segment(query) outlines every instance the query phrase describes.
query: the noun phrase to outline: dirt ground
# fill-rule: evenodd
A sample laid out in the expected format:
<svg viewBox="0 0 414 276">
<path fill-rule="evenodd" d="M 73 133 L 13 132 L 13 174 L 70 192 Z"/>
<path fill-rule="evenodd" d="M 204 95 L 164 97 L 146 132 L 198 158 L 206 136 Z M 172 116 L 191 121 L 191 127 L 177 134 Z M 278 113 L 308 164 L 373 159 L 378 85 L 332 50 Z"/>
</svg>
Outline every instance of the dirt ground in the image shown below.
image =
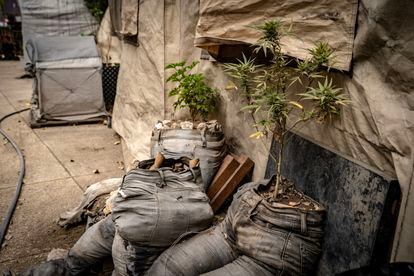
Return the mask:
<svg viewBox="0 0 414 276">
<path fill-rule="evenodd" d="M 122 163 L 123 159 L 120 139 L 113 130 L 102 124 L 51 127 L 34 129 L 29 128 L 29 114 L 27 111 L 4 120 L 1 127 L 14 138 L 23 151 L 26 162 L 26 172 L 22 193 L 5 241 L 0 252 L 0 273 L 9 268 L 14 272 L 22 271 L 45 260 L 48 253 L 54 248 L 60 248 L 69 249 L 83 232 L 84 226 L 82 225 L 66 230 L 59 227 L 56 223 L 59 214 L 74 207 L 80 202 L 83 192 L 89 185 L 106 178 L 122 176 L 124 172 Z M 29 107 L 33 80 L 18 78 L 24 74 L 22 63 L 18 62 L 0 61 L 0 117 L 11 112 Z M 0 136 L 0 218 L 3 219 L 16 186 L 19 165 L 17 156 L 11 145 Z"/>
</svg>

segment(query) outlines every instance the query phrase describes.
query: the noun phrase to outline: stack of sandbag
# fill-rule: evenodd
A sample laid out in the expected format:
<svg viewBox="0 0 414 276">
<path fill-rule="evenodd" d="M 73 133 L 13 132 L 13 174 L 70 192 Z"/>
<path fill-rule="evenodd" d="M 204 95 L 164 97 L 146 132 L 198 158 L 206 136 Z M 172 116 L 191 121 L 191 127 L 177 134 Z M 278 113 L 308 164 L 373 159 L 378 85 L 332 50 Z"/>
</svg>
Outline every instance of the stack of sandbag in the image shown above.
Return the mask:
<svg viewBox="0 0 414 276">
<path fill-rule="evenodd" d="M 312 210 L 303 210 L 285 205 L 274 203 L 270 203 L 261 196 L 259 190 L 269 185 L 273 180 L 246 184 L 235 195 L 225 219 L 217 227 L 210 229 L 168 249 L 156 260 L 146 275 L 172 275 L 176 276 L 207 275 L 211 276 L 234 275 L 310 275 L 316 268 L 320 253 L 321 244 L 323 236 L 323 225 L 325 214 L 324 208 L 309 198 L 316 207 Z"/>
<path fill-rule="evenodd" d="M 124 177 L 116 195 L 112 202 L 112 213 L 89 228 L 87 230 L 70 250 L 65 260 L 65 270 L 61 272 L 62 266 L 56 266 L 56 261 L 47 263 L 30 270 L 27 275 L 87 275 L 90 268 L 100 264 L 106 258 L 112 256 L 115 269 L 115 275 L 140 275 L 146 271 L 160 254 L 173 243 L 185 237 L 191 233 L 197 233 L 210 227 L 213 217 L 213 213 L 203 187 L 198 161 L 183 157 L 176 159 L 164 159 L 162 155 L 157 155 L 157 158 L 140 162 L 137 167 L 128 172 Z"/>
<path fill-rule="evenodd" d="M 165 120 L 156 124 L 151 136 L 151 156 L 154 157 L 159 152 L 168 158 L 178 158 L 184 156 L 191 158 L 196 158 L 200 160 L 200 165 L 201 173 L 205 189 L 207 189 L 220 166 L 222 161 L 226 154 L 225 139 L 222 127 L 216 120 L 205 122 L 195 123 L 187 121 L 177 121 Z"/>
<path fill-rule="evenodd" d="M 160 253 L 185 234 L 198 232 L 210 227 L 213 217 L 213 212 L 209 204 L 209 200 L 204 190 L 197 159 L 191 160 L 185 157 L 177 159 L 164 159 L 160 165 L 156 165 L 155 159 L 148 160 L 140 162 L 137 168 L 130 171 L 125 175 L 117 196 L 113 203 L 112 218 L 115 223 L 116 234 L 121 238 L 126 249 L 126 260 L 128 273 L 137 274 L 141 273 L 148 269 L 152 263 Z"/>
</svg>

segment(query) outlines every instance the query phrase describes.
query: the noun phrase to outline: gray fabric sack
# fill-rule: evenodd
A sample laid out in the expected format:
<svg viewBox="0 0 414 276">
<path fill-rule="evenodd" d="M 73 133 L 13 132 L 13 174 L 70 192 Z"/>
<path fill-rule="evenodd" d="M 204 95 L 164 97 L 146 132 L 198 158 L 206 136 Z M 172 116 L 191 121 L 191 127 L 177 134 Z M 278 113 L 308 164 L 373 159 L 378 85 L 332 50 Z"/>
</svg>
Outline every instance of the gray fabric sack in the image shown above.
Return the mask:
<svg viewBox="0 0 414 276">
<path fill-rule="evenodd" d="M 316 268 L 320 253 L 320 249 L 323 236 L 323 226 L 325 210 L 321 207 L 314 211 L 305 211 L 287 206 L 273 207 L 258 194 L 258 190 L 270 184 L 273 180 L 266 180 L 261 182 L 245 184 L 235 196 L 224 221 L 219 224 L 214 230 L 209 230 L 166 250 L 154 263 L 146 275 L 183 275 L 187 276 L 196 275 L 283 275 L 312 275 Z"/>
<path fill-rule="evenodd" d="M 70 250 L 66 258 L 67 268 L 71 275 L 83 275 L 87 274 L 90 268 L 100 264 L 104 259 L 113 255 L 115 270 L 119 274 L 123 275 L 122 271 L 126 271 L 126 261 L 123 255 L 125 255 L 125 248 L 123 244 L 117 243 L 114 242 L 116 234 L 115 226 L 110 215 L 104 219 L 95 224 L 89 228 L 84 233 Z"/>
<path fill-rule="evenodd" d="M 204 184 L 204 189 L 207 190 L 215 174 L 219 168 L 223 159 L 226 154 L 225 139 L 223 131 L 217 131 L 190 129 L 154 129 L 152 133 L 151 142 L 151 157 L 155 157 L 158 152 L 162 153 L 166 158 L 177 158 L 182 156 L 186 156 L 192 158 L 198 158 L 200 161 L 200 169 Z"/>
<path fill-rule="evenodd" d="M 122 238 L 137 246 L 150 246 L 167 247 L 183 234 L 189 232 L 197 232 L 207 228 L 212 224 L 213 212 L 209 204 L 209 200 L 204 191 L 199 168 L 188 168 L 189 158 L 181 158 L 177 160 L 167 158 L 162 165 L 166 166 L 153 171 L 146 169 L 154 163 L 154 159 L 143 161 L 139 163 L 137 168 L 130 171 L 126 174 L 113 204 L 112 216 L 115 222 L 117 231 Z M 178 162 L 185 164 L 182 171 L 174 172 L 172 166 Z"/>
</svg>

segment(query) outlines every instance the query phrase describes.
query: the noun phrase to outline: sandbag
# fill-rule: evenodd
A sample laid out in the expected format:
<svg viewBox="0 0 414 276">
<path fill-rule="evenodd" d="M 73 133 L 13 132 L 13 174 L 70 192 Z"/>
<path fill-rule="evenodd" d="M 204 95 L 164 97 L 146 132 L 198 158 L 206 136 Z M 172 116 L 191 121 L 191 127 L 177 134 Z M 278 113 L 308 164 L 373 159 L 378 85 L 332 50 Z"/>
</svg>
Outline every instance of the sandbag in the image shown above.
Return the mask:
<svg viewBox="0 0 414 276">
<path fill-rule="evenodd" d="M 225 236 L 220 227 L 214 227 L 190 239 L 176 245 L 164 252 L 154 263 L 145 275 L 149 276 L 153 275 L 184 276 L 208 275 L 213 276 L 252 275 L 250 276 L 261 275 L 267 276 L 276 275 L 273 270 L 262 263 L 256 261 L 249 257 L 239 254 L 228 241 Z"/>
<path fill-rule="evenodd" d="M 190 129 L 172 128 L 167 124 L 159 125 L 153 130 L 151 140 L 151 157 L 154 157 L 160 151 L 166 158 L 177 158 L 182 156 L 186 156 L 190 158 L 198 158 L 200 161 L 200 168 L 205 190 L 209 187 L 214 176 L 220 166 L 222 161 L 226 154 L 225 138 L 220 125 L 216 121 L 205 123 L 200 123 L 196 129 L 192 129 L 192 123 Z"/>
<path fill-rule="evenodd" d="M 131 170 L 125 176 L 113 204 L 112 214 L 117 231 L 122 238 L 137 246 L 151 246 L 166 247 L 170 245 L 184 233 L 202 231 L 211 225 L 213 214 L 208 198 L 204 191 L 199 167 L 190 168 L 188 164 L 189 158 L 181 158 L 176 160 L 167 158 L 160 169 L 154 170 L 146 169 L 154 163 L 154 159 L 141 161 L 136 168 Z M 174 171 L 173 167 L 178 163 L 185 164 L 181 171 Z"/>
<path fill-rule="evenodd" d="M 324 208 L 314 201 L 318 209 L 306 211 L 280 204 L 276 206 L 270 204 L 259 195 L 258 191 L 270 184 L 274 180 L 267 180 L 256 183 L 252 182 L 243 186 L 235 195 L 224 220 L 214 229 L 208 230 L 165 251 L 154 263 L 146 275 L 195 275 L 281 275 L 311 275 L 315 271 L 320 252 L 320 248 L 323 236 L 323 225 L 325 214 Z"/>
<path fill-rule="evenodd" d="M 121 238 L 122 239 L 126 249 L 126 257 L 124 261 L 126 261 L 126 270 L 128 276 L 141 275 L 150 268 L 153 263 L 157 258 L 165 249 L 165 247 L 149 246 L 145 246 L 135 245 Z"/>
<path fill-rule="evenodd" d="M 265 200 L 258 194 L 259 190 L 265 188 L 273 182 L 273 179 L 254 183 L 246 184 L 235 196 L 224 221 L 221 223 L 223 230 L 234 243 L 239 252 L 256 260 L 264 263 L 275 269 L 284 271 L 289 275 L 310 275 L 315 271 L 321 252 L 321 244 L 323 237 L 323 228 L 325 216 L 325 210 L 321 205 L 314 201 L 312 203 L 319 208 L 315 210 L 310 210 L 306 211 L 285 205 L 280 204 L 276 207 Z"/>
<path fill-rule="evenodd" d="M 101 263 L 106 258 L 111 256 L 115 232 L 115 226 L 110 215 L 104 219 L 87 229 L 70 250 L 66 258 L 67 268 L 71 275 L 83 275 L 92 267 Z"/>
</svg>

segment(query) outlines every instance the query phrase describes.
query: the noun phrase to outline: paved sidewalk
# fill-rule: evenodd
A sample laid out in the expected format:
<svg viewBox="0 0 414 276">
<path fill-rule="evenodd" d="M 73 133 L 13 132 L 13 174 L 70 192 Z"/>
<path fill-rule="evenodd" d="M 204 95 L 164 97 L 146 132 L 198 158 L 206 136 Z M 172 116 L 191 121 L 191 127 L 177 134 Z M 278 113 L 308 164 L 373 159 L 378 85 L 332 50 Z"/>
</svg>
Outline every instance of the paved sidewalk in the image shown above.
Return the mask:
<svg viewBox="0 0 414 276">
<path fill-rule="evenodd" d="M 113 130 L 102 124 L 52 127 L 35 129 L 29 128 L 29 112 L 25 112 L 7 119 L 2 124 L 2 128 L 14 138 L 23 151 L 26 161 L 26 173 L 22 193 L 10 227 L 6 242 L 0 252 L 0 273 L 7 267 L 14 272 L 18 272 L 45 260 L 49 251 L 54 248 L 69 248 L 85 230 L 83 225 L 67 230 L 60 228 L 56 223 L 59 214 L 68 209 L 75 207 L 79 202 L 86 187 L 93 183 L 109 177 L 122 176 L 124 172 L 121 168 L 123 160 L 121 144 L 117 143 L 120 139 Z M 25 108 L 29 106 L 32 88 L 32 79 L 19 79 L 24 73 L 19 62 L 0 61 L 0 117 L 13 111 Z M 19 165 L 17 156 L 11 145 L 0 136 L 0 218 L 3 219 L 15 189 Z M 94 173 L 96 169 L 100 173 Z"/>
</svg>

